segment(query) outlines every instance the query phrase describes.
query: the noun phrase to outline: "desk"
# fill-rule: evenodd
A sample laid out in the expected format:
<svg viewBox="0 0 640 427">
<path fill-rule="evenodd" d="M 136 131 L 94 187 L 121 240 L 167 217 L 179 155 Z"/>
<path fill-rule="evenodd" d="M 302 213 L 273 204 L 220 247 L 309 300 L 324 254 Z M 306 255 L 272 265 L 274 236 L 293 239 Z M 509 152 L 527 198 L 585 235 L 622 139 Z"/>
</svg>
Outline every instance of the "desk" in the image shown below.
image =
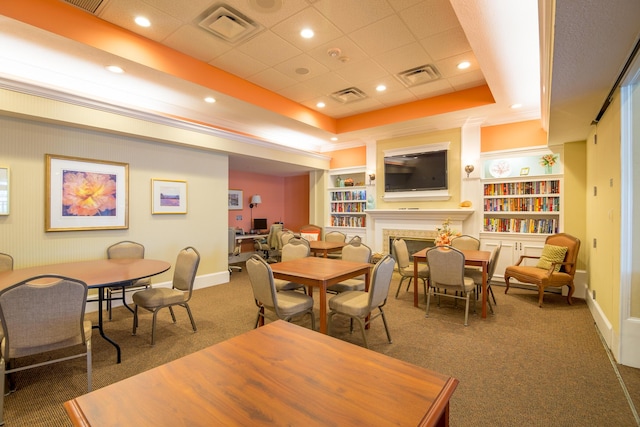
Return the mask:
<svg viewBox="0 0 640 427">
<path fill-rule="evenodd" d="M 236 235 L 235 241 L 240 244 L 241 252 L 248 252 L 255 253 L 254 244 L 254 239 L 266 239 L 268 236 L 268 234 L 246 234 L 242 235 Z"/>
<path fill-rule="evenodd" d="M 339 251 L 348 244 L 345 242 L 338 242 L 316 241 L 309 241 L 311 251 L 315 256 L 318 254 L 322 254 L 324 258 L 327 258 L 329 252 L 335 252 Z"/>
<path fill-rule="evenodd" d="M 65 402 L 64 407 L 74 426 L 187 426 L 302 426 L 309 427 L 333 425 L 349 426 L 447 426 L 449 417 L 449 401 L 458 384 L 458 380 L 310 330 L 284 321 L 279 320 L 129 378 Z"/>
<path fill-rule="evenodd" d="M 326 335 L 327 329 L 327 304 L 326 291 L 328 286 L 335 284 L 350 278 L 365 274 L 365 285 L 368 290 L 368 286 L 370 279 L 370 269 L 372 265 L 368 263 L 360 263 L 341 260 L 318 257 L 306 257 L 298 259 L 271 264 L 271 267 L 275 278 L 281 279 L 305 285 L 309 287 L 309 294 L 313 295 L 312 287 L 318 287 L 320 299 L 319 303 L 320 309 L 320 332 Z"/>
<path fill-rule="evenodd" d="M 483 274 L 482 275 L 482 318 L 486 318 L 487 314 L 487 285 L 488 263 L 490 258 L 491 252 L 487 251 L 473 250 L 459 250 L 465 255 L 465 265 L 474 266 L 481 266 Z M 426 262 L 426 251 L 431 248 L 427 248 L 413 254 L 414 266 L 414 306 L 418 308 L 418 262 Z"/>
<path fill-rule="evenodd" d="M 74 278 L 85 282 L 89 289 L 98 289 L 98 325 L 92 326 L 99 330 L 101 336 L 115 347 L 117 351 L 117 363 L 121 363 L 121 351 L 119 345 L 104 334 L 102 312 L 105 288 L 119 285 L 165 272 L 171 267 L 170 263 L 164 261 L 147 259 L 102 259 L 98 260 L 54 264 L 14 270 L 0 273 L 0 290 L 35 276 L 46 274 L 54 274 Z"/>
</svg>

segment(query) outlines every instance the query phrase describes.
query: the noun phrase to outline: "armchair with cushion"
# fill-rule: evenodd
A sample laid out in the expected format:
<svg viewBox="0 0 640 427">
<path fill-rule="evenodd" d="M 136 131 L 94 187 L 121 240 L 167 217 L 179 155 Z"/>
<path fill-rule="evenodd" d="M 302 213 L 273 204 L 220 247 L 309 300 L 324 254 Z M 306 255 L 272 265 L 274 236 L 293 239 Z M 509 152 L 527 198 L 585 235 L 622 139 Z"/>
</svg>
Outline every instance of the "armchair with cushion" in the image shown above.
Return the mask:
<svg viewBox="0 0 640 427">
<path fill-rule="evenodd" d="M 523 255 L 514 266 L 507 267 L 504 276 L 506 285 L 505 294 L 509 291 L 511 277 L 523 283 L 535 284 L 538 288 L 538 304 L 542 308 L 544 291 L 548 287 L 560 287 L 565 285 L 569 287 L 567 298 L 568 304 L 572 304 L 571 298 L 574 292 L 574 278 L 577 266 L 577 259 L 580 246 L 580 239 L 565 233 L 558 233 L 547 237 L 540 257 Z M 524 259 L 538 259 L 536 266 L 521 265 Z"/>
<path fill-rule="evenodd" d="M 304 238 L 309 241 L 313 241 L 322 240 L 322 227 L 311 224 L 309 224 L 300 228 L 300 236 Z"/>
</svg>

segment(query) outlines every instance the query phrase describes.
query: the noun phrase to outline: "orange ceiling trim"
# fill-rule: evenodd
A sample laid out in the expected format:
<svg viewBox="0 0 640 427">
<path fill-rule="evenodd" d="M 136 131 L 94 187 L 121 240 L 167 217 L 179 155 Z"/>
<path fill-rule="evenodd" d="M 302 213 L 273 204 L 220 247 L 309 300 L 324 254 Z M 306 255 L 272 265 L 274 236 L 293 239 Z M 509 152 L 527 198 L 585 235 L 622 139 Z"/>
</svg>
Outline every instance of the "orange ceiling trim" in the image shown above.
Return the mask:
<svg viewBox="0 0 640 427">
<path fill-rule="evenodd" d="M 0 14 L 95 48 L 117 55 L 126 59 L 222 93 L 335 134 L 336 120 L 231 74 L 124 29 L 100 19 L 80 9 L 58 0 L 0 1 Z"/>
<path fill-rule="evenodd" d="M 372 124 L 381 125 L 389 124 L 467 109 L 495 103 L 494 99 L 488 86 L 482 85 L 477 87 L 457 92 L 386 108 L 339 119 L 338 124 L 338 133 L 355 131 L 370 128 Z"/>
</svg>

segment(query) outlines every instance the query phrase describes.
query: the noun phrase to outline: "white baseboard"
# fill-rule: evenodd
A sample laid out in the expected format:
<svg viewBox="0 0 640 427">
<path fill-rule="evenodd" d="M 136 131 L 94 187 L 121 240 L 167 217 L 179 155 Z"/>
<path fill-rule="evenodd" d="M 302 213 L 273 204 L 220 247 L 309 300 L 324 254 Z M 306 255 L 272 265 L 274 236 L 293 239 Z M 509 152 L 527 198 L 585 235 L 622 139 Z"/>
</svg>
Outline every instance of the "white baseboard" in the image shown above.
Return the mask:
<svg viewBox="0 0 640 427">
<path fill-rule="evenodd" d="M 611 351 L 614 357 L 618 362 L 619 358 L 619 344 L 613 329 L 612 325 L 608 320 L 604 313 L 601 309 L 597 301 L 593 298 L 592 294 L 588 289 L 586 285 L 583 285 L 583 290 L 588 307 L 596 325 L 602 336 L 607 346 Z"/>
</svg>

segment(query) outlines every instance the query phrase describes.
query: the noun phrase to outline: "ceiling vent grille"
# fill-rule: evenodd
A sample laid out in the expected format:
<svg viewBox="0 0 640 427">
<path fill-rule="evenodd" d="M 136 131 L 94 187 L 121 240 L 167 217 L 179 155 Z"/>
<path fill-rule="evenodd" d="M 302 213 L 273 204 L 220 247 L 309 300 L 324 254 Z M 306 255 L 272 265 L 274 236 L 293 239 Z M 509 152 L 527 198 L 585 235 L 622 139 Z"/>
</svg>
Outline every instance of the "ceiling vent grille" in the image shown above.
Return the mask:
<svg viewBox="0 0 640 427">
<path fill-rule="evenodd" d="M 207 12 L 198 24 L 202 28 L 208 31 L 219 38 L 232 44 L 236 44 L 249 38 L 257 34 L 264 29 L 261 25 L 255 22 L 229 6 L 226 5 L 222 6 L 216 6 L 212 12 Z"/>
<path fill-rule="evenodd" d="M 412 87 L 433 81 L 439 79 L 441 76 L 438 70 L 432 65 L 425 65 L 417 67 L 396 74 L 396 78 L 402 82 L 407 87 Z"/>
<path fill-rule="evenodd" d="M 63 0 L 67 3 L 80 8 L 84 10 L 93 14 L 96 12 L 103 2 L 105 0 Z"/>
<path fill-rule="evenodd" d="M 345 89 L 332 93 L 330 96 L 334 99 L 343 104 L 351 103 L 367 98 L 367 95 L 361 90 L 355 87 L 351 87 L 346 89 Z"/>
</svg>

